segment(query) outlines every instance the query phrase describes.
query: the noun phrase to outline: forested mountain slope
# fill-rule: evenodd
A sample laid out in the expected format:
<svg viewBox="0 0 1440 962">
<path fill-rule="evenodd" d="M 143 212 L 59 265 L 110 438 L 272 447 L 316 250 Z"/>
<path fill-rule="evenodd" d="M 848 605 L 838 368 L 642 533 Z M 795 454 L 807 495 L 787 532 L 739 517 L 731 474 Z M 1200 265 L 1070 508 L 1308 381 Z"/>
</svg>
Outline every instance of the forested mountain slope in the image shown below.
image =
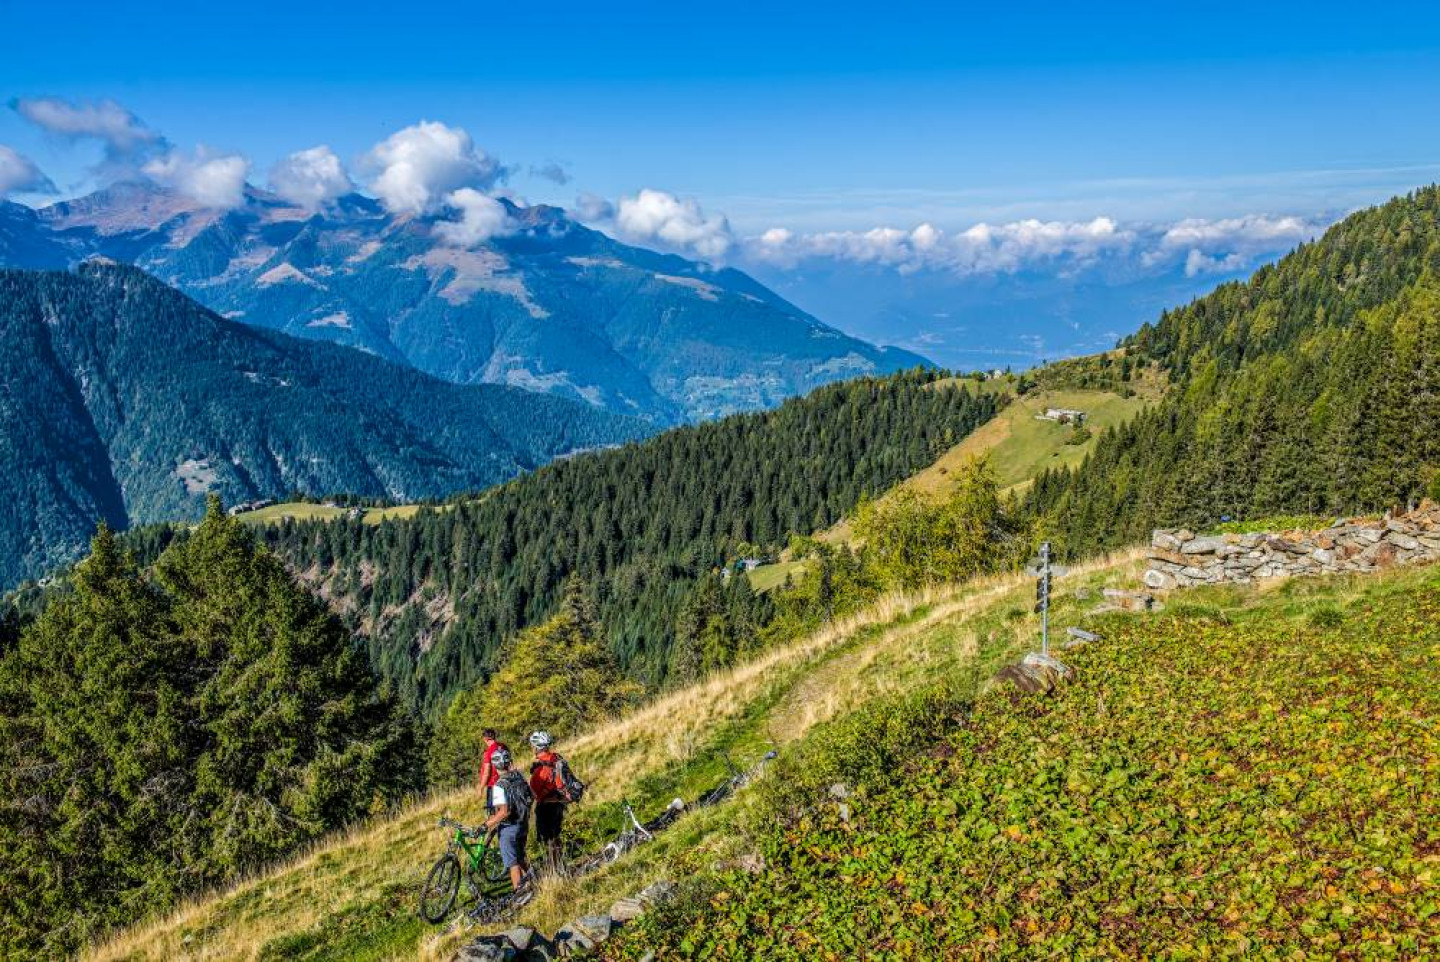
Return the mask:
<svg viewBox="0 0 1440 962">
<path fill-rule="evenodd" d="M 501 641 L 552 613 L 567 578 L 581 577 L 598 605 L 610 645 L 633 676 L 653 684 L 670 674 L 679 609 L 696 580 L 753 545 L 779 547 L 789 535 L 822 529 L 854 506 L 863 494 L 876 494 L 927 464 L 993 415 L 1005 399 L 973 393 L 921 370 L 881 379 L 862 379 L 826 387 L 769 411 L 671 431 L 638 445 L 559 462 L 488 493 L 484 497 L 377 526 L 354 522 L 287 522 L 264 529 L 269 545 L 351 616 L 370 644 L 372 661 L 411 703 L 432 712 L 492 665 Z M 753 624 L 766 613 L 744 578 L 731 578 L 715 603 L 730 607 L 732 633 L 699 641 L 719 649 L 722 663 L 756 640 Z"/>
<path fill-rule="evenodd" d="M 877 347 L 829 327 L 738 270 L 725 269 L 624 244 L 574 221 L 560 208 L 503 201 L 505 227 L 482 243 L 455 244 L 453 209 L 423 215 L 395 214 L 360 193 L 340 197 L 320 211 L 305 210 L 263 191 L 248 187 L 242 204 L 229 212 L 209 209 L 154 184 L 123 183 L 36 211 L 0 201 L 0 266 L 63 266 L 96 254 L 142 267 L 228 318 L 302 337 L 355 346 L 455 383 L 498 383 L 552 393 L 665 425 L 767 406 L 830 381 L 909 368 L 923 359 L 899 349 Z"/>
<path fill-rule="evenodd" d="M 1147 325 L 1124 343 L 1125 364 L 1109 369 L 1119 379 L 1153 362 L 1172 383 L 1164 402 L 1103 437 L 1082 468 L 1044 474 L 1029 493 L 1028 505 L 1070 549 L 1085 550 L 1139 540 L 1154 526 L 1207 525 L 1227 516 L 1242 518 L 1279 513 L 1344 513 L 1380 509 L 1416 498 L 1440 473 L 1440 190 L 1433 186 L 1357 214 L 1245 282 L 1232 283 Z"/>
<path fill-rule="evenodd" d="M 574 450 L 626 441 L 649 433 L 645 423 L 596 410 L 586 404 L 501 386 L 456 386 L 348 348 L 300 340 L 227 321 L 134 268 L 92 263 L 72 273 L 0 271 L 0 488 L 0 586 L 40 574 L 74 557 L 101 519 L 119 528 L 131 523 L 196 518 L 212 490 L 231 502 L 301 490 L 317 493 L 341 491 L 399 499 L 437 497 L 491 485 Z"/>
</svg>

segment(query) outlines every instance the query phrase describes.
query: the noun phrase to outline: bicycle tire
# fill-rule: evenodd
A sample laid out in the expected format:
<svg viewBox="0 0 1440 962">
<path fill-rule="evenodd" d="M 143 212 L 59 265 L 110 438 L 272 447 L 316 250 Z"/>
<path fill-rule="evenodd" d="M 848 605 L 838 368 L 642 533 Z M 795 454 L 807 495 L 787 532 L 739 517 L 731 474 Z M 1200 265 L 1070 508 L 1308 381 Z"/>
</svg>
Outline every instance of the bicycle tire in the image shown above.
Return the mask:
<svg viewBox="0 0 1440 962">
<path fill-rule="evenodd" d="M 453 907 L 458 895 L 461 873 L 460 861 L 453 853 L 447 853 L 437 860 L 428 874 L 420 896 L 419 913 L 428 923 L 437 924 L 445 918 Z"/>
</svg>

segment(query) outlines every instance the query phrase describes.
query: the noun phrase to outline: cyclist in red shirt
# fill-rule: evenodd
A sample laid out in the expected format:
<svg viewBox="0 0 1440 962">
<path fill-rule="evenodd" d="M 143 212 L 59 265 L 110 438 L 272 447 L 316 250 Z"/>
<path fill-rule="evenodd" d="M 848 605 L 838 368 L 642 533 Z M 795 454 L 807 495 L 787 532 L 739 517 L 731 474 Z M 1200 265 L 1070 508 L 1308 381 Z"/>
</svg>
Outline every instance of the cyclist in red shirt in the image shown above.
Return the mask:
<svg viewBox="0 0 1440 962">
<path fill-rule="evenodd" d="M 505 745 L 497 740 L 497 732 L 492 728 L 485 728 L 482 733 L 484 744 L 484 751 L 478 777 L 480 793 L 485 797 L 487 812 L 492 811 L 490 789 L 495 785 L 499 778 L 499 774 L 493 763 L 493 756 L 496 751 L 502 749 L 508 751 Z"/>
<path fill-rule="evenodd" d="M 537 730 L 529 739 L 535 751 L 535 760 L 531 767 L 530 785 L 535 805 L 535 823 L 537 838 L 545 845 L 548 864 L 552 871 L 560 866 L 560 838 L 567 799 L 563 791 L 557 767 L 560 757 L 553 749 L 553 740 L 547 732 Z"/>
</svg>

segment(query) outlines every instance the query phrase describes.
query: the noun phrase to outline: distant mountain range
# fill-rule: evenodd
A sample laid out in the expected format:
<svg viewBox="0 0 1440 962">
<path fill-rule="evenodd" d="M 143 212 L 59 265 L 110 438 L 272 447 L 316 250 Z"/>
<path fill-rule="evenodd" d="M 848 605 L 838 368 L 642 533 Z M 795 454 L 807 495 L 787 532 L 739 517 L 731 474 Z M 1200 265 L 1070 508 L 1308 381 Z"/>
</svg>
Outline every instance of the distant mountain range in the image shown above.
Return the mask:
<svg viewBox="0 0 1440 962">
<path fill-rule="evenodd" d="M 453 385 L 386 359 L 228 321 L 137 269 L 92 262 L 71 273 L 0 270 L 0 491 L 0 588 L 73 559 L 100 519 L 114 525 L 198 517 L 206 494 L 216 490 L 229 502 L 302 490 L 417 500 L 491 485 L 573 451 L 623 442 L 653 433 L 654 425 L 567 399 L 496 385 Z"/>
<path fill-rule="evenodd" d="M 362 194 L 344 196 L 321 212 L 310 212 L 252 188 L 241 207 L 228 211 L 208 210 L 151 184 L 118 184 L 82 198 L 35 210 L 0 201 L 0 266 L 60 268 L 97 255 L 140 266 L 230 319 L 303 337 L 353 346 L 458 384 L 496 383 L 552 393 L 664 425 L 768 406 L 824 383 L 861 374 L 887 373 L 926 362 L 919 355 L 854 339 L 808 315 L 744 273 L 632 247 L 576 223 L 554 206 L 523 207 L 503 200 L 508 221 L 501 234 L 474 246 L 453 246 L 439 227 L 458 215 L 452 210 L 424 216 L 394 215 Z"/>
</svg>

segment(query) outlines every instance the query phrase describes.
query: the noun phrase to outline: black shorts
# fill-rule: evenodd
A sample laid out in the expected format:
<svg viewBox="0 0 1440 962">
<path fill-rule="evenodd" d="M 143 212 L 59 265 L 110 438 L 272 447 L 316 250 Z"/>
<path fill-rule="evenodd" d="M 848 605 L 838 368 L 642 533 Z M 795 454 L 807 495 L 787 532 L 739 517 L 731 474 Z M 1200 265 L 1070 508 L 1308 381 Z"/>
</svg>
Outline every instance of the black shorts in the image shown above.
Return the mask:
<svg viewBox="0 0 1440 962">
<path fill-rule="evenodd" d="M 561 833 L 566 805 L 562 803 L 544 803 L 535 805 L 535 826 L 537 837 L 542 842 L 558 840 Z"/>
</svg>

